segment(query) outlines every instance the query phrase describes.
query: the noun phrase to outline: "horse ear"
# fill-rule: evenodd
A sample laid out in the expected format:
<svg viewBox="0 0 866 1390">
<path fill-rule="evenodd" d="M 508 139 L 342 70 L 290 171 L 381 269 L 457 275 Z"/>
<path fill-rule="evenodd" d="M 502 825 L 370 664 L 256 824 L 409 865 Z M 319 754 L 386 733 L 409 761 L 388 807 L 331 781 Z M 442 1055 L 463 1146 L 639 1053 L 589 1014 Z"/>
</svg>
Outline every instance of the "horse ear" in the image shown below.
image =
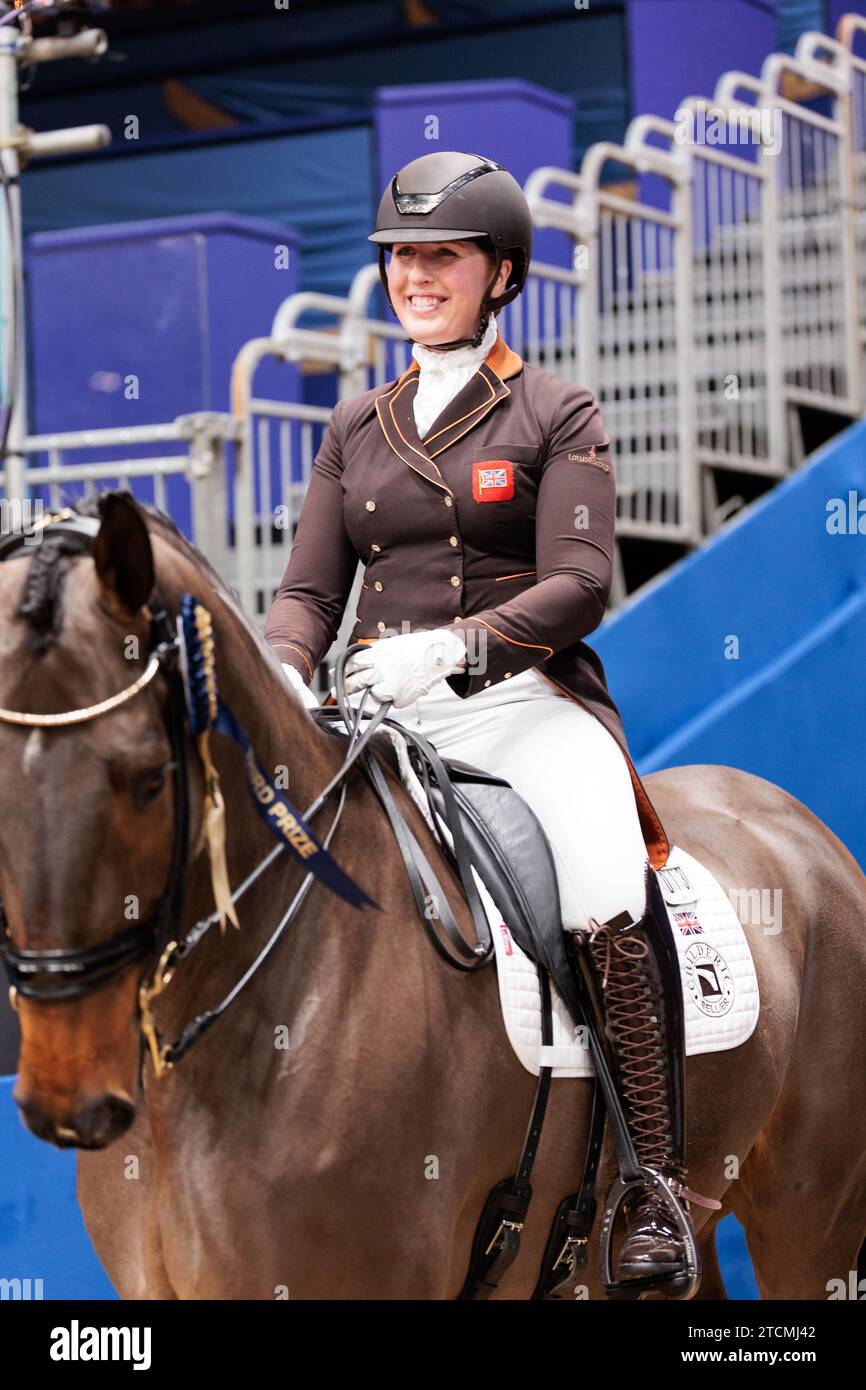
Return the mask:
<svg viewBox="0 0 866 1390">
<path fill-rule="evenodd" d="M 103 498 L 100 505 L 101 523 L 94 545 L 94 559 L 98 578 L 107 595 L 131 615 L 137 613 L 147 601 L 153 589 L 155 577 L 152 549 L 144 518 L 134 498 L 127 492 L 111 492 Z"/>
</svg>

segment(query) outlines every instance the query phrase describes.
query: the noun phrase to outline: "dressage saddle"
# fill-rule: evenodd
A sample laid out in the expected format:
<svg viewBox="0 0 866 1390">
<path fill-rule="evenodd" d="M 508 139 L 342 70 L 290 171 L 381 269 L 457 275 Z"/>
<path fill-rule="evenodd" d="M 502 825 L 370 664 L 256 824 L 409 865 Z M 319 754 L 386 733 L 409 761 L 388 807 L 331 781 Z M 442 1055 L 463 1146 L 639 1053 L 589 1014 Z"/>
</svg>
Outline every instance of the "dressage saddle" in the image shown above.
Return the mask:
<svg viewBox="0 0 866 1390">
<path fill-rule="evenodd" d="M 566 956 L 558 885 L 552 851 L 540 822 L 524 798 L 506 780 L 457 759 L 442 759 L 450 778 L 472 862 L 519 947 L 537 964 L 545 968 L 572 1009 L 576 1022 L 580 1021 L 571 967 Z M 440 788 L 431 789 L 438 814 L 445 820 L 446 804 Z"/>
</svg>

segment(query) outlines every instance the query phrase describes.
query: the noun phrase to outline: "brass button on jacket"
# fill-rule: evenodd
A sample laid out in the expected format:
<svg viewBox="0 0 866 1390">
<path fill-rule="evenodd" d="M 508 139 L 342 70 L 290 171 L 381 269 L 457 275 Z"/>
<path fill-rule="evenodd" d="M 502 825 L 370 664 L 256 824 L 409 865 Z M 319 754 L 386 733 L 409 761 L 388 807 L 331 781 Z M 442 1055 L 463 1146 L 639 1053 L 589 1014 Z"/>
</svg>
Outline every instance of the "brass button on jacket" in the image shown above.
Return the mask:
<svg viewBox="0 0 866 1390">
<path fill-rule="evenodd" d="M 363 632 L 430 629 L 456 622 L 467 637 L 468 669 L 445 678 L 461 699 L 533 667 L 600 721 L 616 740 L 628 763 L 651 865 L 664 865 L 669 843 L 630 756 L 619 712 L 609 691 L 600 657 L 584 640 L 599 626 L 607 605 L 612 577 L 616 499 L 615 467 L 598 403 L 590 390 L 523 361 L 498 335 L 493 350 L 421 441 L 413 416 L 420 369 L 416 361 L 396 380 L 337 403 L 319 450 L 303 503 L 290 558 L 267 618 L 265 639 L 304 675 L 324 660 L 336 638 L 361 563 L 373 554 L 380 581 L 359 592 L 358 612 Z M 448 531 L 441 524 L 443 504 L 455 510 Z"/>
</svg>

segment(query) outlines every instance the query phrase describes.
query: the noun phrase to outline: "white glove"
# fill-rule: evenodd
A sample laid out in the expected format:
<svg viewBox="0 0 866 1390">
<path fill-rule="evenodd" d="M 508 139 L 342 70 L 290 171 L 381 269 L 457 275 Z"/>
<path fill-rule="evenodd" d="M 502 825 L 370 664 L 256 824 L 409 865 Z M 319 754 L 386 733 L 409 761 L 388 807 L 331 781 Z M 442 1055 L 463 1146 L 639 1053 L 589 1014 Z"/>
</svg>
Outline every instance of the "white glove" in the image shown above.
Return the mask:
<svg viewBox="0 0 866 1390">
<path fill-rule="evenodd" d="M 298 692 L 304 705 L 309 708 L 319 708 L 319 701 L 312 690 L 307 686 L 294 666 L 286 663 L 280 663 L 290 683 Z"/>
<path fill-rule="evenodd" d="M 356 693 L 369 686 L 375 699 L 381 703 L 390 700 L 397 709 L 411 704 L 420 696 L 428 693 L 444 678 L 466 668 L 466 646 L 463 637 L 452 629 L 441 628 L 382 639 L 353 654 L 346 666 L 346 694 Z"/>
</svg>

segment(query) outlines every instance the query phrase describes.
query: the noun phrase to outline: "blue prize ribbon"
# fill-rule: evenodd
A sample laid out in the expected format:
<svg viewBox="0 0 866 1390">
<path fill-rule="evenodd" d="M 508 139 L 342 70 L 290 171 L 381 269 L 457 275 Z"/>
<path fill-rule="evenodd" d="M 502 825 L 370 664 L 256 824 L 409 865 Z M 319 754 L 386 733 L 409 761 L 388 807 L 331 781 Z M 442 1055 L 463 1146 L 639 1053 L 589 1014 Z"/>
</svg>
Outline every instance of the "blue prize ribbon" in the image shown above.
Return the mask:
<svg viewBox="0 0 866 1390">
<path fill-rule="evenodd" d="M 381 912 L 380 906 L 343 871 L 323 846 L 297 810 L 274 785 L 262 769 L 250 740 L 229 708 L 219 699 L 217 717 L 213 727 L 234 740 L 242 750 L 248 788 L 255 807 L 272 834 L 286 846 L 321 882 L 353 907 L 362 908 L 368 905 Z"/>
<path fill-rule="evenodd" d="M 279 840 L 324 884 L 353 907 L 362 908 L 368 905 L 381 912 L 380 906 L 343 872 L 296 809 L 273 784 L 260 765 L 249 737 L 232 712 L 218 696 L 214 656 L 214 640 L 210 615 L 194 594 L 183 594 L 180 605 L 183 669 L 186 690 L 188 720 L 191 733 L 198 735 L 213 727 L 233 739 L 242 750 L 248 788 L 256 809 L 272 834 Z"/>
</svg>

